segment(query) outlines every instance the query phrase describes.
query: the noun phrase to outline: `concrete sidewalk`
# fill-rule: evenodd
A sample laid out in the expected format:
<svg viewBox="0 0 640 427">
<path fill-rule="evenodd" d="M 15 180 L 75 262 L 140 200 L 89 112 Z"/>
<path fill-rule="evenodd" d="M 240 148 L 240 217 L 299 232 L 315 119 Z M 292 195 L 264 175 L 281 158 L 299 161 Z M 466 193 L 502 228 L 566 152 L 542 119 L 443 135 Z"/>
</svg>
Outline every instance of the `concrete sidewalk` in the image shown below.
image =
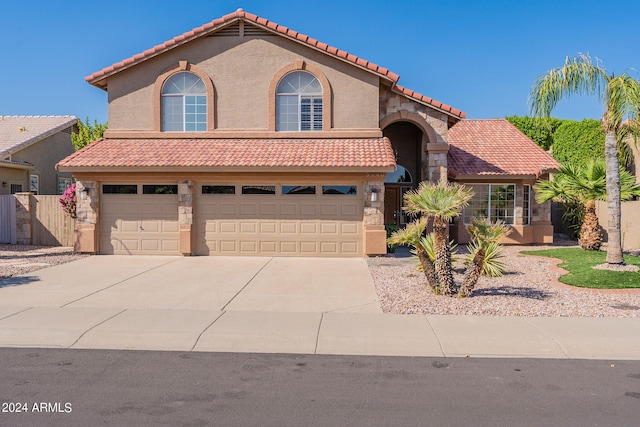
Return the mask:
<svg viewBox="0 0 640 427">
<path fill-rule="evenodd" d="M 101 257 L 97 256 L 46 269 L 0 282 L 0 346 L 111 349 L 252 352 L 452 357 L 508 357 L 640 360 L 640 318 L 537 318 L 382 314 L 364 260 L 271 258 L 157 257 Z"/>
</svg>

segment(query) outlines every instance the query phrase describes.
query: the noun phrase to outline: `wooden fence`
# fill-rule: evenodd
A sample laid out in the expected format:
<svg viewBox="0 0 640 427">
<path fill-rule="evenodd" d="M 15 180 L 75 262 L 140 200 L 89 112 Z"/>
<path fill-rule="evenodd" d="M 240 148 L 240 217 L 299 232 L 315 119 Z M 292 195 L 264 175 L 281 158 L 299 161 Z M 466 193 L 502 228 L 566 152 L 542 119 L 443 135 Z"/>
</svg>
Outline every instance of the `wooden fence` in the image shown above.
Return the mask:
<svg viewBox="0 0 640 427">
<path fill-rule="evenodd" d="M 16 206 L 15 197 L 12 195 L 2 195 L 0 198 L 0 243 L 16 244 Z"/>
<path fill-rule="evenodd" d="M 74 240 L 75 220 L 64 213 L 60 206 L 59 201 L 60 196 L 52 195 L 37 195 L 31 197 L 31 213 L 32 245 L 55 246 L 74 246 Z"/>
<path fill-rule="evenodd" d="M 23 193 L 19 196 L 21 203 L 16 195 L 0 196 L 0 243 L 9 243 L 14 244 L 18 243 L 47 246 L 74 246 L 74 237 L 75 221 L 63 212 L 59 204 L 59 195 L 28 195 Z"/>
</svg>

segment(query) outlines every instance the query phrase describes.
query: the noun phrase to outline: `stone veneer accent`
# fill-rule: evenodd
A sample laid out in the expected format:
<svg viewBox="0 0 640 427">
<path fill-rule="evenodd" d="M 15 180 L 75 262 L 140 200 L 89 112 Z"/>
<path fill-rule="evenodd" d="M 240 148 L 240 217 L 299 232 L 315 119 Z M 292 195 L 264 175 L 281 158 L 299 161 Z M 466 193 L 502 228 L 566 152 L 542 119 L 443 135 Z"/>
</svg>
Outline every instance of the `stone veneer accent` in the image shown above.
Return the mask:
<svg viewBox="0 0 640 427">
<path fill-rule="evenodd" d="M 24 193 L 15 193 L 16 203 L 16 243 L 20 245 L 30 245 L 32 241 L 31 218 L 31 208 L 30 204 L 31 198 L 31 193 L 28 192 Z"/>
<path fill-rule="evenodd" d="M 380 100 L 379 104 L 380 112 L 380 120 L 391 114 L 402 111 L 406 111 L 418 114 L 433 128 L 436 134 L 437 141 L 428 141 L 431 143 L 447 143 L 448 119 L 446 114 L 433 109 L 433 107 L 423 105 L 402 95 L 392 92 L 389 88 L 380 86 Z"/>
<path fill-rule="evenodd" d="M 99 194 L 97 182 L 93 181 L 84 180 L 82 181 L 76 181 L 76 215 L 77 213 L 74 250 L 79 252 L 90 253 L 97 253 L 98 249 L 98 224 L 97 224 L 99 205 Z M 85 199 L 83 199 L 83 190 L 87 190 Z"/>
<path fill-rule="evenodd" d="M 192 234 L 193 216 L 193 182 L 190 180 L 181 180 L 178 184 L 178 213 L 179 235 L 179 246 L 180 252 L 184 255 L 191 255 L 193 252 Z"/>
<path fill-rule="evenodd" d="M 364 246 L 366 255 L 378 255 L 386 253 L 386 231 L 384 225 L 384 179 L 386 174 L 382 173 L 368 173 L 364 185 L 364 193 L 365 201 L 364 205 L 363 222 L 365 230 L 365 239 Z M 372 194 L 375 194 L 376 201 L 372 201 Z"/>
</svg>

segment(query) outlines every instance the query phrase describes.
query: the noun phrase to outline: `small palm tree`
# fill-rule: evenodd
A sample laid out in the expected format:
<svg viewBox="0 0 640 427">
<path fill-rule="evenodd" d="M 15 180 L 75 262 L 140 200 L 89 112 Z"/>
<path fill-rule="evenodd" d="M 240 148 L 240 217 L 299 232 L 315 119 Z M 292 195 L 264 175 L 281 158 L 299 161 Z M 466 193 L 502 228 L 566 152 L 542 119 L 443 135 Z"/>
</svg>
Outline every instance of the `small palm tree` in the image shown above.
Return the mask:
<svg viewBox="0 0 640 427">
<path fill-rule="evenodd" d="M 532 89 L 529 100 L 532 113 L 536 116 L 550 117 L 552 111 L 560 100 L 573 94 L 597 95 L 601 98 L 604 108 L 601 124 L 605 134 L 606 187 L 609 221 L 607 254 L 606 261 L 610 264 L 624 264 L 622 250 L 621 217 L 620 173 L 617 147 L 625 133 L 637 134 L 640 130 L 640 82 L 626 73 L 618 75 L 610 74 L 598 63 L 594 63 L 589 56 L 581 54 L 572 59 L 567 57 L 564 66 L 550 71 L 538 77 Z"/>
<path fill-rule="evenodd" d="M 474 218 L 468 230 L 472 237 L 472 240 L 468 247 L 470 254 L 467 260 L 468 266 L 458 293 L 459 297 L 466 297 L 471 296 L 474 288 L 481 274 L 496 276 L 501 276 L 504 271 L 504 266 L 499 260 L 502 256 L 498 241 L 504 237 L 508 236 L 512 230 L 502 222 L 492 223 L 486 218 Z"/>
<path fill-rule="evenodd" d="M 451 253 L 448 249 L 448 224 L 451 219 L 459 215 L 462 208 L 467 205 L 473 194 L 470 188 L 454 183 L 441 182 L 435 185 L 429 182 L 422 182 L 416 190 L 405 193 L 404 197 L 405 205 L 404 209 L 410 213 L 421 215 L 433 218 L 434 248 L 435 261 L 434 267 L 440 290 L 443 295 L 451 295 L 454 291 L 454 284 L 451 257 Z"/>
<path fill-rule="evenodd" d="M 553 181 L 539 181 L 534 187 L 536 191 L 536 198 L 538 202 L 543 203 L 550 200 L 571 205 L 579 204 L 584 207 L 584 216 L 579 235 L 579 245 L 586 250 L 598 250 L 602 242 L 602 236 L 596 215 L 595 200 L 607 200 L 606 168 L 604 159 L 593 159 L 580 166 L 570 164 L 562 166 L 554 177 Z M 622 201 L 630 200 L 634 196 L 640 196 L 640 185 L 636 184 L 634 177 L 622 168 L 619 173 L 620 179 L 620 197 Z"/>
</svg>

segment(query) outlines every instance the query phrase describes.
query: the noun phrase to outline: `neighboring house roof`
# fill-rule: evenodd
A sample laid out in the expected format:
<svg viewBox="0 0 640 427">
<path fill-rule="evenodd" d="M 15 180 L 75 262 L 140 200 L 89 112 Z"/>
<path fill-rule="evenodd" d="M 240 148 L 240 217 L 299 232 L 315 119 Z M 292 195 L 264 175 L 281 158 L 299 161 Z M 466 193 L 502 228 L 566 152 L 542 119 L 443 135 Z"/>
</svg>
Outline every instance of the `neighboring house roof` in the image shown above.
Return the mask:
<svg viewBox="0 0 640 427">
<path fill-rule="evenodd" d="M 195 28 L 183 34 L 126 59 L 87 76 L 85 80 L 95 86 L 106 90 L 106 83 L 102 80 L 132 66 L 196 39 L 217 31 L 236 21 L 241 20 L 262 28 L 267 31 L 280 35 L 371 72 L 390 82 L 394 91 L 417 101 L 431 106 L 457 118 L 467 117 L 465 113 L 452 107 L 396 85 L 400 76 L 383 67 L 300 33 L 256 15 L 238 9 L 237 11 L 214 20 L 200 27 Z"/>
<path fill-rule="evenodd" d="M 78 119 L 72 116 L 0 116 L 0 159 L 8 157 L 14 153 L 23 149 L 56 133 L 71 127 L 77 123 Z"/>
<path fill-rule="evenodd" d="M 457 123 L 450 129 L 448 135 L 450 147 L 448 155 L 448 163 L 449 175 L 456 179 L 462 176 L 494 176 L 531 175 L 537 177 L 545 173 L 553 172 L 561 165 L 532 140 L 505 119 L 492 119 L 490 120 L 464 120 Z"/>
<path fill-rule="evenodd" d="M 214 170 L 253 169 L 262 168 L 272 170 L 281 168 L 289 170 L 316 168 L 346 169 L 391 170 L 395 167 L 395 157 L 389 140 L 385 137 L 365 139 L 302 139 L 280 140 L 258 139 L 193 139 L 99 140 L 59 162 L 56 167 L 61 170 L 95 170 L 101 168 L 126 168 L 137 167 L 149 170 L 169 170 L 173 168 L 190 168 Z"/>
</svg>

